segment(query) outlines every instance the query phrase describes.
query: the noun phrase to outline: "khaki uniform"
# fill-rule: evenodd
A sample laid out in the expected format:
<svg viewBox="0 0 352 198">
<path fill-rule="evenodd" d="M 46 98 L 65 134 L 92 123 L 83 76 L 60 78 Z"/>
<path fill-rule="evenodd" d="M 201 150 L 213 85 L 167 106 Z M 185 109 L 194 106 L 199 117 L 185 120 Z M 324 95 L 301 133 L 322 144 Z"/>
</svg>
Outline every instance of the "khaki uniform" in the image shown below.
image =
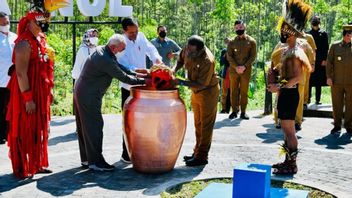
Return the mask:
<svg viewBox="0 0 352 198">
<path fill-rule="evenodd" d="M 331 88 L 333 109 L 334 125 L 341 128 L 342 123 L 343 111 L 344 106 L 345 108 L 345 118 L 344 127 L 347 129 L 352 129 L 352 80 L 351 76 L 352 72 L 352 50 L 351 43 L 346 43 L 342 40 L 331 45 L 328 55 L 326 72 L 327 78 L 331 78 L 333 82 L 333 86 Z"/>
<path fill-rule="evenodd" d="M 312 35 L 308 34 L 306 34 L 305 37 L 309 45 L 312 49 L 313 55 L 308 56 L 311 62 L 310 62 L 312 66 L 315 65 L 316 56 L 316 52 L 317 48 L 315 41 Z M 305 81 L 304 92 L 304 104 L 308 104 L 309 98 L 309 85 L 311 73 L 306 71 Z"/>
<path fill-rule="evenodd" d="M 309 87 L 309 81 L 310 73 L 312 73 L 305 68 L 303 70 L 303 76 L 302 80 L 299 84 L 298 87 L 300 98 L 296 113 L 295 123 L 300 124 L 302 124 L 303 118 L 303 109 L 305 101 L 306 91 L 307 88 L 307 93 L 308 95 Z M 314 65 L 315 61 L 315 50 L 313 50 L 307 39 L 297 39 L 297 42 L 299 46 L 303 49 L 308 58 L 311 65 Z M 305 38 L 310 38 L 309 36 Z M 314 43 L 314 38 L 313 41 Z"/>
<path fill-rule="evenodd" d="M 183 50 L 178 61 L 178 65 L 180 64 L 184 66 L 187 71 L 187 77 L 189 81 L 205 86 L 206 87 L 201 89 L 195 88 L 191 88 L 192 92 L 191 100 L 191 104 L 194 114 L 194 118 L 196 134 L 196 144 L 194 148 L 194 152 L 195 158 L 202 160 L 207 160 L 212 140 L 213 128 L 215 123 L 217 112 L 217 106 L 220 89 L 219 84 L 219 80 L 216 74 L 215 67 L 215 60 L 213 55 L 208 48 L 204 49 L 197 58 L 188 58 L 185 54 Z"/>
<path fill-rule="evenodd" d="M 228 46 L 227 55 L 227 59 L 230 64 L 229 72 L 230 76 L 230 84 L 231 104 L 233 112 L 237 112 L 239 111 L 238 107 L 241 106 L 241 112 L 245 114 L 248 101 L 248 92 L 250 79 L 251 75 L 252 67 L 257 55 L 256 42 L 253 38 L 246 34 L 245 37 L 240 39 L 239 35 L 229 42 Z M 235 71 L 237 66 L 245 66 L 246 68 L 243 74 L 239 74 Z"/>
</svg>

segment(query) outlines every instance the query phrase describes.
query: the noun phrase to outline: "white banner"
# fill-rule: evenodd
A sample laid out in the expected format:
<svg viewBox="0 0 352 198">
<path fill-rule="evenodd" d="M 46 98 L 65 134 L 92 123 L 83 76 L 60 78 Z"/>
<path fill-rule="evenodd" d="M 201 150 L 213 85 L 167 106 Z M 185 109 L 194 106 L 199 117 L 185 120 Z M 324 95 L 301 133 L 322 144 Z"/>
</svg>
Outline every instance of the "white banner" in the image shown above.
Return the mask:
<svg viewBox="0 0 352 198">
<path fill-rule="evenodd" d="M 0 11 L 1 11 L 9 15 L 11 15 L 11 12 L 8 5 L 7 0 L 0 0 Z"/>
<path fill-rule="evenodd" d="M 122 0 L 110 0 L 109 14 L 110 16 L 123 17 L 131 17 L 133 12 L 133 7 L 131 6 L 123 6 L 122 4 Z"/>
</svg>

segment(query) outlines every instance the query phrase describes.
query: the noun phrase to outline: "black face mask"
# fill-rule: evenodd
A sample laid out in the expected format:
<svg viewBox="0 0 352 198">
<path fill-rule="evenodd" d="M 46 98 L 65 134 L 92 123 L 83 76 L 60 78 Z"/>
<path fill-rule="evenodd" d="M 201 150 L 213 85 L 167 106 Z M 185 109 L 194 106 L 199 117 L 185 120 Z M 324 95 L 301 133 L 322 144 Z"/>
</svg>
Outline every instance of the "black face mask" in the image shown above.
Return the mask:
<svg viewBox="0 0 352 198">
<path fill-rule="evenodd" d="M 280 39 L 281 43 L 287 43 L 288 35 L 287 34 L 283 35 L 285 34 L 281 34 Z"/>
<path fill-rule="evenodd" d="M 239 36 L 243 35 L 245 31 L 246 30 L 236 30 L 236 34 Z"/>
<path fill-rule="evenodd" d="M 49 28 L 49 24 L 47 23 L 40 23 L 38 24 L 40 27 L 42 32 L 47 32 Z"/>
<path fill-rule="evenodd" d="M 161 38 L 165 38 L 167 34 L 166 33 L 165 31 L 161 31 L 159 34 L 159 35 Z"/>
<path fill-rule="evenodd" d="M 311 25 L 314 26 L 318 26 L 320 24 L 319 21 L 312 21 Z"/>
</svg>

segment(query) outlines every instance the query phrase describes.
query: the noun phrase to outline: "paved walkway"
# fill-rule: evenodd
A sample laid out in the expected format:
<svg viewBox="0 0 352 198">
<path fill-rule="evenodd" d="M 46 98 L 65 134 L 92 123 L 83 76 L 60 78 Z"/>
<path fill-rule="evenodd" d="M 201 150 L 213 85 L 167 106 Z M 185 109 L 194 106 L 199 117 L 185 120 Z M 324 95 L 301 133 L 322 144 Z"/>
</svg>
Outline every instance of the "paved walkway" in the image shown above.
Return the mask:
<svg viewBox="0 0 352 198">
<path fill-rule="evenodd" d="M 49 152 L 50 168 L 55 172 L 50 175 L 37 175 L 32 179 L 21 181 L 16 180 L 11 173 L 10 161 L 7 156 L 8 148 L 4 145 L 0 145 L 0 197 L 47 197 L 51 196 L 106 197 L 149 197 L 154 196 L 158 197 L 160 193 L 168 187 L 181 182 L 197 179 L 220 177 L 231 177 L 234 166 L 246 162 L 271 164 L 280 160 L 278 156 L 278 146 L 282 141 L 283 136 L 280 130 L 274 128 L 271 116 L 261 117 L 259 111 L 249 112 L 251 119 L 247 121 L 238 119 L 232 120 L 227 119 L 227 115 L 218 115 L 215 127 L 213 142 L 210 154 L 209 164 L 204 167 L 193 168 L 185 167 L 181 156 L 191 153 L 195 138 L 194 133 L 192 114 L 188 114 L 188 127 L 184 143 L 174 171 L 161 175 L 146 175 L 137 173 L 132 169 L 131 165 L 127 166 L 119 160 L 121 153 L 121 115 L 104 115 L 105 122 L 104 135 L 104 155 L 107 161 L 114 164 L 117 168 L 113 173 L 100 173 L 80 170 L 80 164 L 77 139 L 75 133 L 75 123 L 73 117 L 54 117 L 51 126 L 51 134 L 49 144 Z M 303 130 L 298 133 L 301 152 L 298 159 L 299 173 L 292 178 L 279 177 L 275 179 L 289 180 L 319 188 L 344 198 L 351 197 L 352 191 L 352 141 L 350 137 L 346 136 L 345 131 L 339 136 L 328 135 L 331 128 L 332 119 L 314 118 L 307 118 L 303 124 Z"/>
</svg>

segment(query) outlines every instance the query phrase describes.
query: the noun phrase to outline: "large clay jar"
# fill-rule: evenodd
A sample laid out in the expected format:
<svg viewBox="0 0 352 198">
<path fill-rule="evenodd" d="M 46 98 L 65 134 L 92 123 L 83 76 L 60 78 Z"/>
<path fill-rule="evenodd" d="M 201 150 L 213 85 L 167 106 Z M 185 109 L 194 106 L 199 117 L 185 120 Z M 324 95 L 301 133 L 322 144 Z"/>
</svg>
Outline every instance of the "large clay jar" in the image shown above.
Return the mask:
<svg viewBox="0 0 352 198">
<path fill-rule="evenodd" d="M 173 170 L 181 148 L 185 135 L 187 118 L 186 109 L 182 100 L 180 99 L 178 89 L 170 90 L 151 90 L 146 87 L 133 87 L 131 90 L 131 96 L 125 101 L 123 118 L 124 126 L 124 136 L 129 155 L 135 170 L 144 173 L 164 173 Z"/>
</svg>

